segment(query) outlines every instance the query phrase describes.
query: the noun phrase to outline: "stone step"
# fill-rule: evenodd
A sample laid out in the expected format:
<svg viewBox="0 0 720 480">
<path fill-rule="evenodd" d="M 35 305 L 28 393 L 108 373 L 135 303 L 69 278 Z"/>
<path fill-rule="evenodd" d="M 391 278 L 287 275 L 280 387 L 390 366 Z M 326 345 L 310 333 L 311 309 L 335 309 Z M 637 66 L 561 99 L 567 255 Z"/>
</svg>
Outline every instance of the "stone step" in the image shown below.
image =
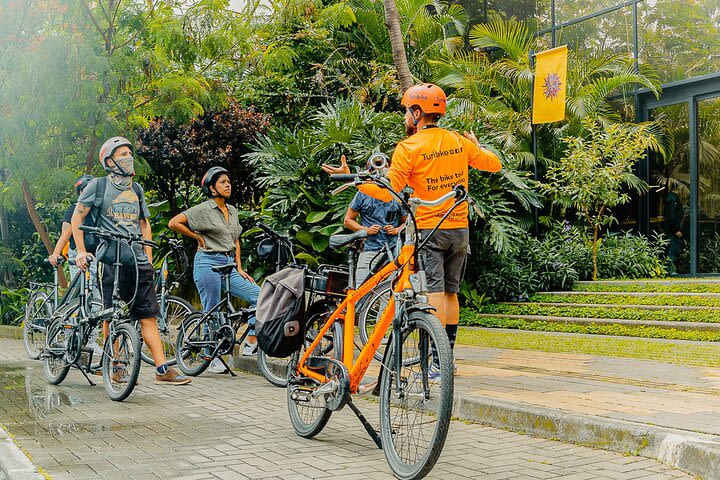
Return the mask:
<svg viewBox="0 0 720 480">
<path fill-rule="evenodd" d="M 714 292 L 626 292 L 618 291 L 614 292 L 586 291 L 551 291 L 547 292 L 541 292 L 542 294 L 563 296 L 574 295 L 595 295 L 618 296 L 624 295 L 629 296 L 636 296 L 640 297 L 645 296 L 670 296 L 681 297 L 686 296 L 693 297 L 697 297 L 720 298 L 720 293 Z"/>
<path fill-rule="evenodd" d="M 720 311 L 720 306 L 693 306 L 671 305 L 647 305 L 625 304 L 599 303 L 592 304 L 588 303 L 563 303 L 541 302 L 500 302 L 501 305 L 523 306 L 534 305 L 545 307 L 576 308 L 623 308 L 630 309 L 653 310 L 657 311 L 662 310 L 695 311 Z"/>
<path fill-rule="evenodd" d="M 691 284 L 720 284 L 720 277 L 706 277 L 704 278 L 685 278 L 663 279 L 651 279 L 629 280 L 609 280 L 587 281 L 578 281 L 577 285 L 624 285 L 641 284 L 664 285 Z"/>
<path fill-rule="evenodd" d="M 477 314 L 477 317 L 490 318 L 516 319 L 530 321 L 542 321 L 552 323 L 577 324 L 592 325 L 590 324 L 608 325 L 643 326 L 661 328 L 671 328 L 679 330 L 710 331 L 720 331 L 720 323 L 687 322 L 667 321 L 615 319 L 597 318 L 569 317 L 534 315 L 489 314 L 488 314 Z"/>
</svg>

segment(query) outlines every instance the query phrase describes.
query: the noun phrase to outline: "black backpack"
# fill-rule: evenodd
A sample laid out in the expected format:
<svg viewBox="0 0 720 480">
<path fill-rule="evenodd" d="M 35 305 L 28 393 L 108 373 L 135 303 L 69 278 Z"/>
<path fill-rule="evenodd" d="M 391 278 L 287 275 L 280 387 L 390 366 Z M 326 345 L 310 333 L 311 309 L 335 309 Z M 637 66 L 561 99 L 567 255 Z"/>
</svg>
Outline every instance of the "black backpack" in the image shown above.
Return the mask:
<svg viewBox="0 0 720 480">
<path fill-rule="evenodd" d="M 301 348 L 304 339 L 305 283 L 305 268 L 293 267 L 288 267 L 274 274 L 267 277 L 261 287 L 256 309 L 256 330 L 258 345 L 268 356 L 282 358 L 290 355 Z"/>
<path fill-rule="evenodd" d="M 105 176 L 97 179 L 97 185 L 93 205 L 89 214 L 90 220 L 83 223 L 89 226 L 97 227 L 101 213 L 101 208 L 107 186 L 108 178 Z M 95 235 L 91 233 L 85 233 L 84 238 L 85 248 L 88 253 L 95 254 L 100 243 L 100 239 Z M 142 201 L 141 195 L 142 194 L 140 186 L 136 183 L 132 181 L 132 188 L 141 203 Z M 143 218 L 141 213 L 141 218 Z"/>
</svg>

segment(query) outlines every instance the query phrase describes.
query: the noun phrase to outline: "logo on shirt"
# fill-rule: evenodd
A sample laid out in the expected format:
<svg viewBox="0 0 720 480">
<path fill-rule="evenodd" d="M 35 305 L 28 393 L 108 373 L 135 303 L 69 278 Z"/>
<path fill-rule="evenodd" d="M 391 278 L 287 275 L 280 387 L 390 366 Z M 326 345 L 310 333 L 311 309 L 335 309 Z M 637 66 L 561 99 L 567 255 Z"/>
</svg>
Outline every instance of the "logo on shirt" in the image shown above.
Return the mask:
<svg viewBox="0 0 720 480">
<path fill-rule="evenodd" d="M 463 147 L 453 148 L 455 149 L 441 150 L 437 150 L 432 152 L 428 154 L 420 153 L 424 160 L 429 160 L 442 157 L 442 156 L 455 155 L 459 154 L 463 152 Z"/>
<path fill-rule="evenodd" d="M 130 189 L 123 192 L 114 199 L 111 206 L 106 210 L 106 215 L 117 224 L 130 226 L 138 224 L 139 214 L 139 199 L 133 190 Z"/>
</svg>

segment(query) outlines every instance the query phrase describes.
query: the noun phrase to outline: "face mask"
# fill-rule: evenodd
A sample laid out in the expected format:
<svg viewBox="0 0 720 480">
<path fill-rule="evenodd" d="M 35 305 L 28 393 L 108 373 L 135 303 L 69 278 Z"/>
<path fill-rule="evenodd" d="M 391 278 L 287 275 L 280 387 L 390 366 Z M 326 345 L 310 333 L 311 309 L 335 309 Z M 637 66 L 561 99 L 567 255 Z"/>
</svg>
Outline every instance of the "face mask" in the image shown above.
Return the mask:
<svg viewBox="0 0 720 480">
<path fill-rule="evenodd" d="M 134 169 L 134 160 L 132 156 L 123 157 L 116 159 L 110 160 L 109 159 L 107 163 L 110 168 L 110 173 L 119 176 L 124 176 L 131 177 L 135 174 Z"/>
<path fill-rule="evenodd" d="M 127 157 L 122 157 L 117 160 L 117 163 L 122 169 L 125 173 L 126 176 L 133 176 L 135 172 L 134 171 L 134 159 L 131 155 Z"/>
<path fill-rule="evenodd" d="M 109 180 L 114 184 L 119 187 L 125 188 L 129 187 L 132 183 L 132 176 L 126 176 L 117 174 L 117 173 L 112 172 L 108 174 Z"/>
</svg>

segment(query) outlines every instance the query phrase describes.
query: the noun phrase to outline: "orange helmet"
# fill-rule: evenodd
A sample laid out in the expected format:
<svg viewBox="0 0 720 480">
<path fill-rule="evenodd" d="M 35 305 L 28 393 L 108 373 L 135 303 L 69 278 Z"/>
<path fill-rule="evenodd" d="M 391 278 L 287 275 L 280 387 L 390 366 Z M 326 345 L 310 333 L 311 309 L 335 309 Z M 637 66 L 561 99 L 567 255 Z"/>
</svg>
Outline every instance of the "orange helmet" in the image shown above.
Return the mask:
<svg viewBox="0 0 720 480">
<path fill-rule="evenodd" d="M 446 96 L 444 92 L 439 86 L 429 83 L 424 83 L 410 87 L 404 94 L 401 103 L 406 108 L 416 107 L 420 108 L 425 114 L 439 114 L 444 115 L 446 112 Z"/>
</svg>

